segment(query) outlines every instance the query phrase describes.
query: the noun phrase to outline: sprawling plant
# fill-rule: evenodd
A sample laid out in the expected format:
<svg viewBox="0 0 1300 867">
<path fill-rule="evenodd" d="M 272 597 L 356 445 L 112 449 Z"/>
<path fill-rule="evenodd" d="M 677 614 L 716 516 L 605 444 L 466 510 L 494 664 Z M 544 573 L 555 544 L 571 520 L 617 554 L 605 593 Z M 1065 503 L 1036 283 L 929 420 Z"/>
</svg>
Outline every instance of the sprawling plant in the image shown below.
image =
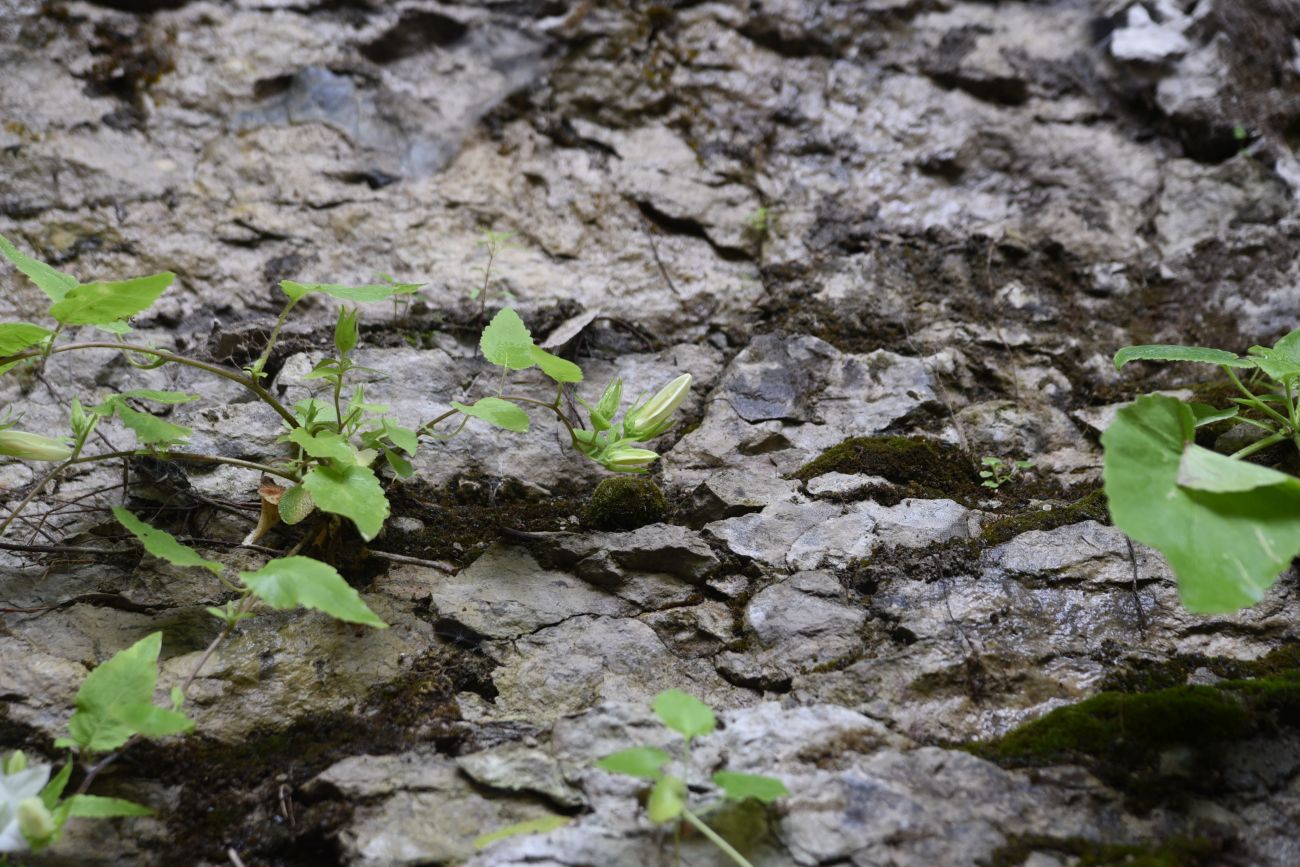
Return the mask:
<svg viewBox="0 0 1300 867">
<path fill-rule="evenodd" d="M 1228 612 L 1258 602 L 1300 550 L 1300 478 L 1244 459 L 1286 441 L 1300 450 L 1300 333 L 1297 329 L 1270 347 L 1253 346 L 1245 356 L 1218 349 L 1164 345 L 1129 346 L 1116 353 L 1116 368 L 1137 360 L 1208 363 L 1220 366 L 1239 394 L 1223 408 L 1152 393 L 1123 408 L 1103 436 L 1105 489 L 1115 523 L 1132 538 L 1161 550 L 1178 577 L 1180 597 L 1188 609 L 1200 613 Z M 1196 428 L 1229 419 L 1260 429 L 1259 438 L 1228 456 L 1195 444 Z"/>
<path fill-rule="evenodd" d="M 403 298 L 417 292 L 421 284 L 386 282 L 359 286 L 281 281 L 286 300 L 262 352 L 241 371 L 156 346 L 127 342 L 131 318 L 147 310 L 171 284 L 175 275 L 165 272 L 127 280 L 83 282 L 25 254 L 0 235 L 0 253 L 49 297 L 49 326 L 31 322 L 0 323 L 0 376 L 22 365 L 41 367 L 55 353 L 118 349 L 134 367 L 151 369 L 175 363 L 236 383 L 281 417 L 283 454 L 262 462 L 198 453 L 185 448 L 192 430 L 150 412 L 149 406 L 189 403 L 200 397 L 184 392 L 136 389 L 109 395 L 87 405 L 76 395 L 70 400 L 66 435 L 21 431 L 11 412 L 0 418 L 0 455 L 54 464 L 0 522 L 0 537 L 56 477 L 79 464 L 144 457 L 205 464 L 226 464 L 260 472 L 261 519 L 242 544 L 249 546 L 279 522 L 291 527 L 310 519 L 318 523 L 284 556 L 230 577 L 225 566 L 119 506 L 113 510 L 118 521 L 152 554 L 179 566 L 207 569 L 222 586 L 228 602 L 208 609 L 224 626 L 183 684 L 172 691 L 171 707 L 153 705 L 161 634 L 155 633 L 106 661 L 90 674 L 78 694 L 68 733 L 57 745 L 74 749 L 85 770 L 76 795 L 60 800 L 74 763 L 70 761 L 48 784 L 49 766 L 27 766 L 21 755 L 7 760 L 0 787 L 0 840 L 5 846 L 41 848 L 53 842 L 71 816 L 137 815 L 144 808 L 85 794 L 98 771 L 134 740 L 184 733 L 193 726 L 180 710 L 186 691 L 221 642 L 261 608 L 311 608 L 341 620 L 377 628 L 385 626 L 330 564 L 296 552 L 348 521 L 367 542 L 377 537 L 391 511 L 380 472 L 407 479 L 422 439 L 449 439 L 474 418 L 511 432 L 526 432 L 530 426 L 529 407 L 548 411 L 563 425 L 575 450 L 615 472 L 643 472 L 659 455 L 641 445 L 665 433 L 690 386 L 690 375 L 680 376 L 649 400 L 630 407 L 618 421 L 624 384 L 615 378 L 592 407 L 584 402 L 589 418 L 570 417 L 564 406 L 565 389 L 583 381 L 580 367 L 537 346 L 525 324 L 511 308 L 500 311 L 483 330 L 479 345 L 486 360 L 502 369 L 497 392 L 470 403 L 452 402 L 446 413 L 406 426 L 384 405 L 370 402 L 362 387 L 347 385 L 359 339 L 358 304 Z M 333 353 L 317 363 L 306 378 L 324 383 L 320 393 L 287 407 L 266 388 L 268 364 L 287 317 L 307 295 L 324 295 L 344 302 L 333 328 Z M 505 393 L 510 373 L 537 367 L 557 385 L 549 399 Z M 134 449 L 95 451 L 91 438 L 103 424 L 119 424 L 135 437 Z M 79 341 L 61 340 L 69 330 L 82 326 L 106 332 L 106 338 Z M 458 417 L 461 425 L 443 434 L 437 426 Z"/>
</svg>

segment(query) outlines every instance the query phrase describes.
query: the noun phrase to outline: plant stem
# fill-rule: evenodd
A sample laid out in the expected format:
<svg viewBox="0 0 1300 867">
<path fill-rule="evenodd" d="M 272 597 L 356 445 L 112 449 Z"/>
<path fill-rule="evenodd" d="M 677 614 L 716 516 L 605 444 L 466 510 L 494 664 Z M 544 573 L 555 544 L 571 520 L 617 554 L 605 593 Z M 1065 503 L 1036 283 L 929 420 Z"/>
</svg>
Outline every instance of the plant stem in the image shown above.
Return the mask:
<svg viewBox="0 0 1300 867">
<path fill-rule="evenodd" d="M 552 411 L 556 416 L 564 425 L 570 434 L 572 440 L 576 443 L 576 436 L 573 426 L 565 416 L 559 407 L 553 404 L 527 397 L 502 395 L 501 399 L 538 406 Z"/>
<path fill-rule="evenodd" d="M 1251 406 L 1275 419 L 1288 429 L 1294 429 L 1289 419 L 1268 406 L 1246 387 L 1229 367 L 1224 366 L 1223 368 L 1233 383 L 1247 398 Z"/>
<path fill-rule="evenodd" d="M 166 460 L 201 463 L 219 463 L 259 471 L 263 473 L 273 475 L 295 482 L 301 480 L 298 475 L 290 471 L 265 464 L 221 456 L 180 452 L 167 452 L 159 455 Z M 71 464 L 91 463 L 95 461 L 136 456 L 152 456 L 155 452 L 140 450 L 107 453 L 78 458 L 67 463 Z"/>
<path fill-rule="evenodd" d="M 291 298 L 286 304 L 279 315 L 277 321 L 262 353 L 252 367 L 255 377 L 260 376 L 264 367 L 269 360 L 271 353 L 289 313 L 298 301 Z"/>
<path fill-rule="evenodd" d="M 1277 443 L 1290 438 L 1290 435 L 1284 432 L 1278 432 L 1257 441 L 1229 455 L 1230 458 L 1237 459 L 1244 458 L 1263 450 Z"/>
<path fill-rule="evenodd" d="M 73 465 L 137 456 L 148 456 L 154 453 L 147 450 L 113 452 L 83 457 L 75 456 L 60 464 L 40 478 L 32 489 L 0 524 L 0 537 L 4 534 L 10 525 L 17 517 L 45 487 L 49 482 L 64 470 Z M 258 471 L 277 476 L 296 482 L 300 480 L 296 474 L 267 465 L 233 458 L 218 456 L 189 453 L 168 453 L 166 457 L 170 460 L 225 464 Z"/>
<path fill-rule="evenodd" d="M 105 342 L 85 342 L 67 344 L 49 349 L 50 354 L 89 349 L 111 349 L 148 355 L 194 368 L 239 384 L 250 391 L 279 414 L 293 429 L 299 426 L 297 419 L 274 396 L 255 380 L 243 374 L 212 364 L 163 350 L 130 344 Z M 44 356 L 46 352 L 30 351 L 0 359 L 0 364 Z"/>
<path fill-rule="evenodd" d="M 753 867 L 752 863 L 691 811 L 684 809 L 682 814 L 685 819 L 740 867 Z"/>
<path fill-rule="evenodd" d="M 333 402 L 336 415 L 336 431 L 341 436 L 346 436 L 344 429 L 344 420 L 341 411 L 341 402 L 340 397 L 341 393 L 343 372 L 340 368 L 339 374 L 335 380 L 333 392 Z"/>
</svg>

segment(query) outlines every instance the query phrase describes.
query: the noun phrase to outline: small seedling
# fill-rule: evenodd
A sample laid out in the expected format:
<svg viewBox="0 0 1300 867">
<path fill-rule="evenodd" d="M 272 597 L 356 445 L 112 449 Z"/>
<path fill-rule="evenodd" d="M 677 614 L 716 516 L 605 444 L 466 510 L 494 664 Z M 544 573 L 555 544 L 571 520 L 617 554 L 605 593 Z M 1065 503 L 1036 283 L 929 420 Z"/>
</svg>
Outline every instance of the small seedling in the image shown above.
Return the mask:
<svg viewBox="0 0 1300 867">
<path fill-rule="evenodd" d="M 1032 468 L 1034 463 L 1030 460 L 1005 461 L 1000 458 L 992 456 L 986 456 L 981 459 L 981 465 L 986 468 L 980 471 L 979 476 L 983 479 L 982 486 L 995 490 L 1012 481 L 1023 472 Z"/>
<path fill-rule="evenodd" d="M 690 767 L 690 750 L 693 739 L 710 733 L 717 727 L 714 713 L 708 705 L 691 695 L 675 689 L 659 693 L 653 701 L 653 711 L 665 725 L 684 737 L 678 756 L 654 746 L 632 747 L 603 758 L 595 764 L 603 770 L 654 781 L 646 806 L 648 817 L 655 823 L 688 822 L 740 867 L 754 867 L 747 859 L 701 819 L 700 815 L 727 801 L 737 802 L 753 799 L 766 805 L 790 793 L 781 781 L 773 777 L 724 771 L 713 773 L 712 782 L 720 792 L 723 800 L 701 809 L 690 809 L 687 774 Z M 682 769 L 680 774 L 666 773 L 665 768 L 675 764 Z"/>
<path fill-rule="evenodd" d="M 486 249 L 487 259 L 486 264 L 475 269 L 482 274 L 481 286 L 472 287 L 469 292 L 469 297 L 480 301 L 478 321 L 482 322 L 486 315 L 486 308 L 493 269 L 497 259 L 504 251 L 518 246 L 513 240 L 516 233 L 511 231 L 484 230 L 478 244 Z M 506 292 L 506 299 L 513 302 L 513 296 Z"/>
</svg>

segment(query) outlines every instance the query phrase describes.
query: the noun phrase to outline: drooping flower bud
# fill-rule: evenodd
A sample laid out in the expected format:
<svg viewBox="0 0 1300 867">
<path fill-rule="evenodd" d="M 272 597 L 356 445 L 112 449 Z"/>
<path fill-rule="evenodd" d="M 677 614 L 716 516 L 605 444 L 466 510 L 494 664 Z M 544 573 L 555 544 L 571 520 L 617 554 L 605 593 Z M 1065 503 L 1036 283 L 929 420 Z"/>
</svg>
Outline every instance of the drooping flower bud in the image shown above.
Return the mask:
<svg viewBox="0 0 1300 867">
<path fill-rule="evenodd" d="M 644 405 L 630 410 L 624 418 L 623 429 L 626 437 L 636 441 L 645 441 L 651 439 L 667 430 L 672 425 L 671 417 L 683 401 L 689 391 L 692 380 L 691 374 L 683 374 L 664 387 Z"/>
<path fill-rule="evenodd" d="M 16 814 L 19 830 L 26 841 L 34 848 L 38 848 L 47 843 L 58 830 L 52 815 L 39 796 L 25 798 L 17 804 Z"/>
<path fill-rule="evenodd" d="M 0 431 L 0 454 L 35 461 L 60 461 L 68 459 L 72 454 L 72 450 L 65 440 L 52 438 L 26 432 L 9 429 Z"/>
<path fill-rule="evenodd" d="M 604 451 L 597 459 L 603 465 L 611 471 L 637 473 L 645 472 L 645 467 L 659 458 L 657 453 L 649 450 L 621 444 L 615 444 Z"/>
<path fill-rule="evenodd" d="M 0 765 L 0 771 L 6 776 L 11 776 L 21 772 L 27 768 L 28 764 L 26 757 L 23 751 L 19 750 L 8 755 Z"/>
</svg>

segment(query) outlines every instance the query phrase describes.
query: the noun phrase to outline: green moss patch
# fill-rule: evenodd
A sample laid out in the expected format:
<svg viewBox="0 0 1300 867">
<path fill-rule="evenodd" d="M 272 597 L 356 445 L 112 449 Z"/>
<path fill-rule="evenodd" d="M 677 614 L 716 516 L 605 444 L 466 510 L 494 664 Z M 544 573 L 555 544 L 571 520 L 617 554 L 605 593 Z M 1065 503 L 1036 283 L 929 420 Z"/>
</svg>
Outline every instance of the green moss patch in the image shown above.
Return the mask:
<svg viewBox="0 0 1300 867">
<path fill-rule="evenodd" d="M 798 470 L 793 477 L 804 482 L 829 472 L 872 475 L 882 477 L 902 489 L 896 497 L 946 498 L 964 502 L 977 500 L 987 495 L 987 489 L 981 488 L 977 474 L 971 461 L 960 449 L 945 443 L 918 437 L 878 436 L 850 438 L 830 448 Z"/>
<path fill-rule="evenodd" d="M 1110 523 L 1107 501 L 1102 489 L 1098 489 L 1071 503 L 1046 510 L 1039 508 L 1026 511 L 989 522 L 981 530 L 980 541 L 985 548 L 1002 544 L 1023 533 L 1031 531 L 1047 531 L 1089 520 Z"/>
<path fill-rule="evenodd" d="M 614 476 L 601 480 L 583 511 L 583 521 L 586 526 L 599 530 L 632 530 L 663 520 L 668 511 L 668 503 L 661 489 L 651 480 L 642 476 Z"/>
<path fill-rule="evenodd" d="M 574 489 L 554 489 L 548 497 L 513 482 L 497 485 L 493 480 L 469 478 L 455 488 L 437 488 L 414 479 L 390 488 L 389 497 L 394 517 L 415 517 L 424 524 L 424 529 L 410 533 L 387 532 L 376 546 L 392 552 L 433 560 L 445 560 L 460 566 L 469 564 L 493 542 L 502 537 L 503 530 L 542 531 L 572 529 L 571 519 L 582 511 L 588 498 Z"/>
<path fill-rule="evenodd" d="M 1201 838 L 1177 838 L 1150 844 L 1108 844 L 1077 838 L 1057 838 L 1034 835 L 1013 837 L 982 863 L 981 867 L 1020 867 L 1035 853 L 1049 853 L 1079 860 L 1070 862 L 1079 867 L 1195 867 L 1211 864 L 1222 851 L 1222 845 L 1214 841 Z"/>
<path fill-rule="evenodd" d="M 1246 739 L 1272 736 L 1283 728 L 1300 728 L 1300 671 L 1293 668 L 1265 677 L 1224 681 L 1211 686 L 1178 685 L 1146 693 L 1105 692 L 1079 703 L 1058 709 L 993 741 L 972 745 L 970 751 L 1008 767 L 1041 766 L 1068 763 L 1084 764 L 1103 781 L 1126 793 L 1136 808 L 1143 809 L 1190 794 L 1221 790 L 1225 758 L 1232 744 Z"/>
</svg>

